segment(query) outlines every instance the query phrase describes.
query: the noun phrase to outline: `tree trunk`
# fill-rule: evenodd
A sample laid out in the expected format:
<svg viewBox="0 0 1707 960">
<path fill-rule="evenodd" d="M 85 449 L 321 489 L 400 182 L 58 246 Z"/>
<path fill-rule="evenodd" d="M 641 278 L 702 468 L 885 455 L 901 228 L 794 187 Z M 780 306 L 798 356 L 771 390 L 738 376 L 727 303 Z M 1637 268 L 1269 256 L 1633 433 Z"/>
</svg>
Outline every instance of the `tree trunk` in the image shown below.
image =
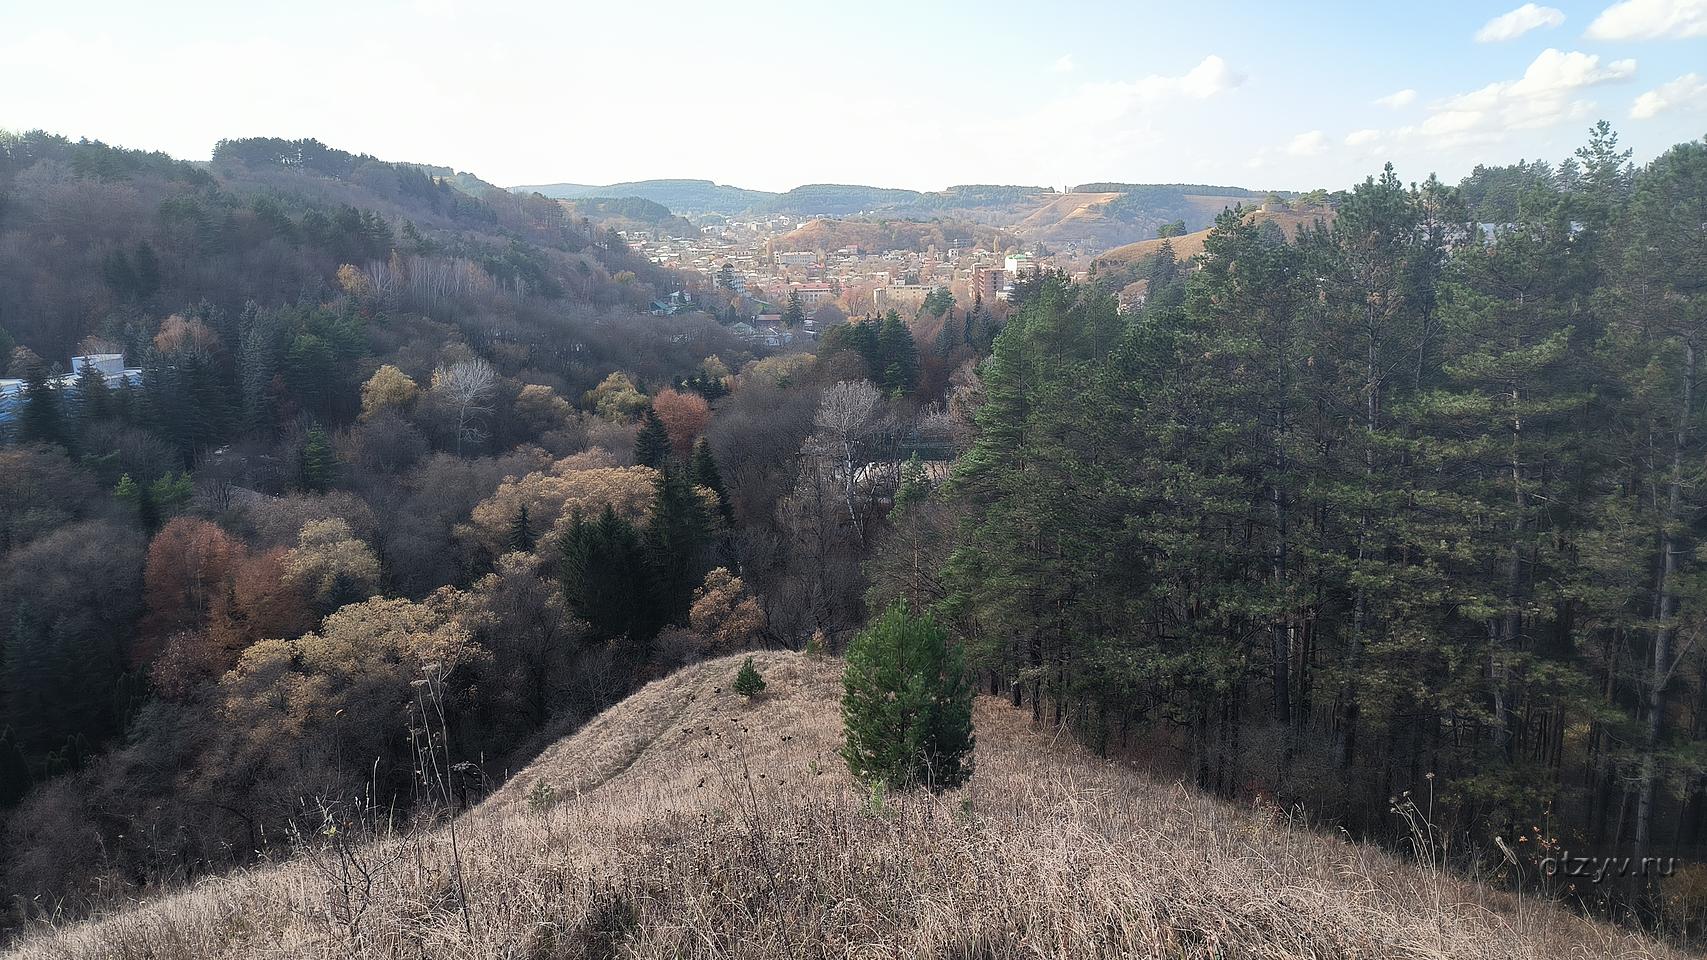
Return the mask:
<svg viewBox="0 0 1707 960">
<path fill-rule="evenodd" d="M 1632 858 L 1639 865 L 1647 853 L 1651 838 L 1656 777 L 1656 762 L 1664 709 L 1664 689 L 1671 667 L 1672 619 L 1677 611 L 1676 580 L 1678 560 L 1683 548 L 1677 527 L 1680 518 L 1684 451 L 1688 441 L 1695 367 L 1695 350 L 1692 342 L 1685 342 L 1685 361 L 1676 422 L 1674 426 L 1668 489 L 1661 524 L 1661 554 L 1657 585 L 1656 620 L 1646 695 L 1642 771 L 1638 789 Z"/>
</svg>

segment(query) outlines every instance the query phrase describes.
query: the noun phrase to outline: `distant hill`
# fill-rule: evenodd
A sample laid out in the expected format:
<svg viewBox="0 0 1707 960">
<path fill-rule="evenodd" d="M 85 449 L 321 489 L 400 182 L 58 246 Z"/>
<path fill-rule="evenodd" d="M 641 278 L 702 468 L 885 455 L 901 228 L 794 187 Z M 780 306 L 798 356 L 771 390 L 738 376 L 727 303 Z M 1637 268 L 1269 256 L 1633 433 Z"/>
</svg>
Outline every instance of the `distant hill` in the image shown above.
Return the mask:
<svg viewBox="0 0 1707 960">
<path fill-rule="evenodd" d="M 268 309 L 337 288 L 339 267 L 412 262 L 417 276 L 453 274 L 471 290 L 456 303 L 435 293 L 399 295 L 398 302 L 445 323 L 468 326 L 470 340 L 479 341 L 500 315 L 513 342 L 553 344 L 568 336 L 561 303 L 598 311 L 641 309 L 657 294 L 680 288 L 681 278 L 647 260 L 607 250 L 557 203 L 505 191 L 444 165 L 387 161 L 341 150 L 311 139 L 249 138 L 220 140 L 209 162 L 197 163 L 38 132 L 0 138 L 0 190 L 6 209 L 0 220 L 0 323 L 11 338 L 46 358 L 68 358 L 86 336 L 113 330 L 104 319 L 115 315 L 158 316 L 195 307 L 238 317 L 251 302 Z M 159 267 L 146 287 L 113 267 L 116 252 L 144 249 Z M 128 355 L 142 356 L 153 328 L 138 323 L 110 335 Z M 638 281 L 615 282 L 625 272 Z"/>
<path fill-rule="evenodd" d="M 1320 218 L 1331 222 L 1334 215 L 1331 209 L 1312 208 L 1304 210 L 1280 210 L 1252 209 L 1246 218 L 1253 222 L 1273 222 L 1283 230 L 1289 239 L 1295 238 L 1299 230 Z M 1162 246 L 1162 239 L 1148 239 L 1112 249 L 1101 255 L 1095 262 L 1099 268 L 1118 266 L 1138 262 L 1155 254 Z M 1205 228 L 1184 235 L 1171 238 L 1170 242 L 1176 256 L 1183 261 L 1201 253 L 1211 229 Z"/>
<path fill-rule="evenodd" d="M 924 195 L 916 191 L 856 185 L 830 184 L 810 184 L 797 187 L 770 200 L 763 208 L 763 212 L 809 216 L 844 216 L 887 209 L 918 202 Z"/>
<path fill-rule="evenodd" d="M 578 199 L 560 201 L 574 218 L 583 218 L 600 227 L 613 227 L 619 230 L 642 228 L 660 231 L 673 236 L 690 236 L 698 234 L 698 229 L 689 221 L 672 213 L 668 207 L 656 202 L 636 197 L 587 197 Z"/>
<path fill-rule="evenodd" d="M 1145 276 L 1152 259 L 1160 250 L 1164 242 L 1160 237 L 1124 245 L 1108 251 L 1095 259 L 1092 266 L 1099 284 L 1109 291 L 1123 291 L 1128 294 L 1144 293 L 1149 285 Z M 1255 206 L 1247 215 L 1246 220 L 1256 223 L 1270 222 L 1279 227 L 1288 239 L 1295 240 L 1302 229 L 1319 219 L 1332 223 L 1334 210 L 1324 207 L 1309 207 L 1302 209 L 1266 209 Z M 1177 260 L 1186 261 L 1202 253 L 1211 230 L 1206 228 L 1167 239 Z"/>
<path fill-rule="evenodd" d="M 944 251 L 956 241 L 985 248 L 1005 249 L 1017 244 L 1017 237 L 998 228 L 965 220 L 938 219 L 927 221 L 893 218 L 874 217 L 870 218 L 817 218 L 774 240 L 774 249 L 804 251 L 835 250 L 854 245 L 866 251 L 898 249 L 924 251 L 933 245 Z"/>
<path fill-rule="evenodd" d="M 744 189 L 703 180 L 673 179 L 632 182 L 599 186 L 565 183 L 510 188 L 518 192 L 537 192 L 556 199 L 577 200 L 591 197 L 638 198 L 661 204 L 678 216 L 783 215 L 801 217 L 893 217 L 919 220 L 964 219 L 1006 231 L 1026 242 L 1074 242 L 1105 249 L 1153 237 L 1161 225 L 1183 220 L 1189 232 L 1205 228 L 1229 203 L 1258 201 L 1268 193 L 1235 186 L 1188 184 L 1140 184 L 1115 182 L 1082 184 L 1065 194 L 1039 185 L 964 184 L 928 192 L 854 184 L 808 184 L 780 193 Z"/>
<path fill-rule="evenodd" d="M 618 183 L 600 186 L 566 183 L 511 187 L 512 191 L 522 193 L 536 192 L 555 199 L 579 199 L 589 197 L 636 198 L 661 204 L 676 214 L 689 216 L 708 214 L 731 215 L 748 211 L 778 196 L 774 193 L 718 184 L 709 180 L 687 179 L 663 179 Z"/>
</svg>

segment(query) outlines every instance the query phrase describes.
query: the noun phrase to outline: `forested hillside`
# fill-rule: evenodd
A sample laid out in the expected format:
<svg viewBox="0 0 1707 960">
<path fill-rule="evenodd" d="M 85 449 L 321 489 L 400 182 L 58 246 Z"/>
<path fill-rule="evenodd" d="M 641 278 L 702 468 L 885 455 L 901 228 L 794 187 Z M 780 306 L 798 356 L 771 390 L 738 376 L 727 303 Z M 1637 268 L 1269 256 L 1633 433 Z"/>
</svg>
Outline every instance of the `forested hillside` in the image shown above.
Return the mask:
<svg viewBox="0 0 1707 960">
<path fill-rule="evenodd" d="M 421 655 L 440 664 L 460 697 L 483 691 L 460 731 L 483 776 L 499 776 L 532 731 L 598 708 L 623 692 L 640 667 L 595 649 L 559 645 L 580 634 L 547 565 L 498 564 L 510 547 L 574 537 L 566 495 L 591 517 L 608 504 L 633 519 L 652 514 L 655 493 L 688 510 L 689 537 L 710 522 L 683 471 L 633 464 L 634 412 L 656 393 L 680 398 L 690 418 L 704 391 L 751 355 L 704 313 L 657 319 L 638 308 L 682 283 L 607 237 L 586 237 L 556 201 L 494 192 L 477 200 L 409 165 L 348 154 L 311 141 L 223 141 L 208 165 L 32 133 L 0 139 L 0 371 L 25 381 L 23 397 L 0 424 L 0 786 L 7 892 L 48 905 L 111 881 L 130 886 L 217 869 L 285 842 L 304 804 L 367 787 L 408 806 L 407 706 Z M 124 353 L 138 379 L 56 381 L 75 353 Z M 701 551 L 684 541 L 685 575 L 699 586 Z M 528 514 L 524 499 L 555 483 L 556 500 Z M 659 615 L 686 623 L 686 607 Z M 716 468 L 705 453 L 698 479 Z"/>
<path fill-rule="evenodd" d="M 1258 794 L 1376 833 L 1401 826 L 1393 810 L 1415 799 L 1462 856 L 1508 842 L 1530 870 L 1550 850 L 1697 857 L 1703 848 L 1707 605 L 1701 561 L 1707 410 L 1698 381 L 1707 306 L 1707 143 L 1684 143 L 1637 170 L 1603 124 L 1573 159 L 1526 175 L 1506 219 L 1479 228 L 1462 192 L 1433 180 L 1408 188 L 1389 170 L 1340 196 L 1335 217 L 1288 237 L 1232 212 L 1221 218 L 1193 264 L 1153 258 L 1145 308 L 1126 318 L 1099 291 L 1048 280 L 1008 322 L 981 371 L 975 434 L 940 507 L 959 521 L 919 519 L 960 533 L 935 545 L 943 576 L 907 582 L 952 617 L 991 686 L 1041 721 L 1069 724 L 1102 751 L 1163 747 L 1198 786 L 1231 796 Z M 1585 899 L 1622 895 L 1628 883 L 1578 887 Z"/>
<path fill-rule="evenodd" d="M 434 822 L 501 782 L 539 748 L 648 679 L 718 651 L 839 637 L 862 621 L 862 544 L 882 526 L 880 489 L 843 482 L 850 455 L 893 461 L 932 437 L 947 450 L 947 416 L 930 402 L 978 346 L 957 341 L 923 361 L 905 322 L 891 317 L 879 348 L 765 357 L 711 317 L 729 311 L 728 295 L 635 257 L 612 232 L 590 237 L 559 201 L 492 190 L 472 197 L 414 164 L 395 164 L 306 141 L 229 140 L 203 165 L 32 132 L 0 139 L 0 328 L 8 374 L 23 382 L 0 413 L 0 861 L 9 922 L 81 914 L 139 893 L 293 850 L 349 804 L 381 804 L 403 823 Z M 137 374 L 108 380 L 93 365 L 62 379 L 74 355 L 121 352 Z M 826 386 L 870 378 L 887 386 L 849 391 L 834 416 L 823 410 Z M 654 317 L 649 303 L 679 289 L 700 309 Z M 457 758 L 430 778 L 420 765 L 437 748 Z"/>
</svg>

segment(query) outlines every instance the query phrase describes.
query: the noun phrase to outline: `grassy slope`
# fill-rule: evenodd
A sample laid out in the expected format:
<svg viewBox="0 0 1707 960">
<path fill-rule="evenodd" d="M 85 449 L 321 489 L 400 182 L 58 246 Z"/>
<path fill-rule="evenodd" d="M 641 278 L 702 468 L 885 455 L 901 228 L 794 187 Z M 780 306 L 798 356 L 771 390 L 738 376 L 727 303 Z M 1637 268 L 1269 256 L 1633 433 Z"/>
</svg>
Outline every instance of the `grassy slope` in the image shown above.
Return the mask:
<svg viewBox="0 0 1707 960">
<path fill-rule="evenodd" d="M 1280 225 L 1289 238 L 1295 236 L 1298 231 L 1320 217 L 1332 222 L 1332 214 L 1318 211 L 1304 212 L 1273 212 L 1253 210 L 1248 217 L 1255 222 L 1272 221 Z M 1128 263 L 1154 254 L 1162 244 L 1161 239 L 1148 239 L 1109 250 L 1097 258 L 1098 264 L 1114 265 Z M 1211 230 L 1206 229 L 1172 238 L 1172 245 L 1177 259 L 1186 260 L 1201 253 Z"/>
<path fill-rule="evenodd" d="M 892 797 L 876 808 L 837 764 L 839 662 L 770 652 L 754 657 L 770 688 L 752 705 L 728 692 L 740 658 L 716 660 L 653 683 L 554 748 L 456 825 L 469 899 L 467 921 L 455 902 L 449 832 L 362 846 L 348 859 L 307 857 L 213 881 L 100 922 L 39 936 L 18 950 L 19 958 L 406 957 L 956 957 L 1642 957 L 1667 955 L 1649 942 L 1541 905 L 1418 871 L 1376 850 L 1288 826 L 1268 811 L 1239 809 L 1089 757 L 995 701 L 979 703 L 979 771 L 968 788 L 940 798 Z M 543 781 L 557 796 L 547 809 L 525 799 Z"/>
</svg>

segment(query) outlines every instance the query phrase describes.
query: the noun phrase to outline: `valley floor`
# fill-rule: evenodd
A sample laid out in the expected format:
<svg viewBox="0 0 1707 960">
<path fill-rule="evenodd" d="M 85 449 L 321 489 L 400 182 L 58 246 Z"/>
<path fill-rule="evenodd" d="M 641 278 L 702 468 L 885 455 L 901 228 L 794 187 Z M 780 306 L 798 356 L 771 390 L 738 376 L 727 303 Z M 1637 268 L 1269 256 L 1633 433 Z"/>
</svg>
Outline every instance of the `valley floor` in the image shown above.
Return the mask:
<svg viewBox="0 0 1707 960">
<path fill-rule="evenodd" d="M 838 756 L 840 661 L 766 652 L 754 658 L 769 687 L 751 704 L 729 691 L 741 657 L 706 662 L 651 684 L 553 748 L 450 830 L 341 848 L 335 838 L 316 856 L 249 870 L 96 922 L 35 935 L 17 947 L 15 958 L 408 957 L 484 958 L 659 957 L 1547 957 L 1671 957 L 1653 941 L 1535 902 L 1417 869 L 1377 850 L 1292 827 L 1272 812 L 1235 807 L 1096 759 L 994 700 L 977 707 L 977 772 L 967 787 L 940 797 L 873 795 L 853 784 Z"/>
</svg>

